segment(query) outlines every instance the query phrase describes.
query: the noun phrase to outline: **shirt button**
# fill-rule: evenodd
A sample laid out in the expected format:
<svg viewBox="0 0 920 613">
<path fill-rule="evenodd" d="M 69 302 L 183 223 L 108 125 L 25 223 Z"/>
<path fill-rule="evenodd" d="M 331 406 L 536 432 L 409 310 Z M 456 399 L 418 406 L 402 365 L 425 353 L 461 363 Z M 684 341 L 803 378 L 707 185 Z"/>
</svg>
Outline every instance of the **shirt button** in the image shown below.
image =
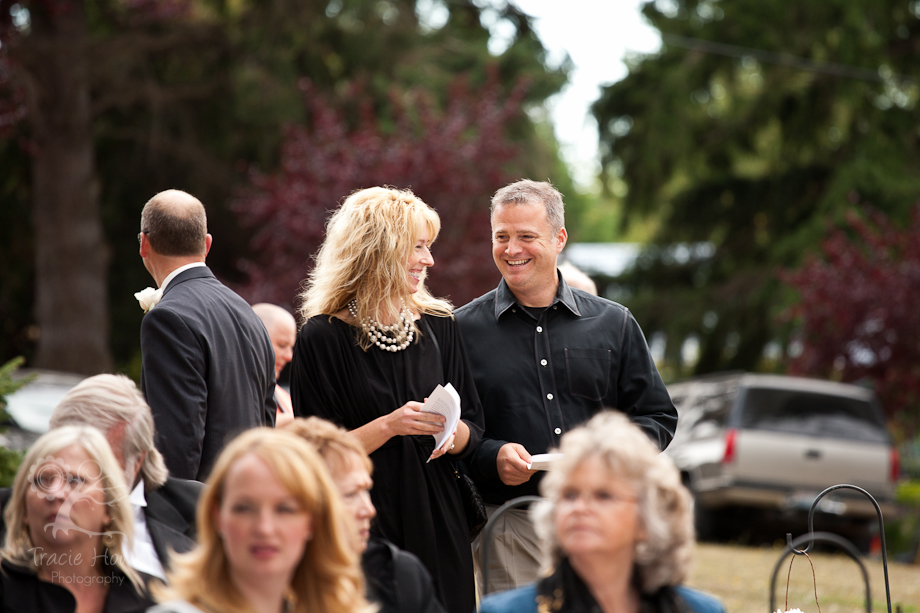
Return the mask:
<svg viewBox="0 0 920 613">
<path fill-rule="evenodd" d="M 552 400 L 554 396 L 552 395 L 554 394 L 550 393 L 546 395 L 548 400 Z"/>
<path fill-rule="evenodd" d="M 541 326 L 537 326 L 536 330 L 538 333 L 542 333 L 543 329 Z"/>
<path fill-rule="evenodd" d="M 555 428 L 554 432 L 556 435 L 560 435 L 561 433 L 561 429 L 557 427 L 558 428 Z"/>
<path fill-rule="evenodd" d="M 516 313 L 516 308 L 513 308 L 512 311 L 514 313 Z"/>
<path fill-rule="evenodd" d="M 542 366 L 546 366 L 547 364 L 547 360 L 543 359 L 540 362 Z"/>
</svg>

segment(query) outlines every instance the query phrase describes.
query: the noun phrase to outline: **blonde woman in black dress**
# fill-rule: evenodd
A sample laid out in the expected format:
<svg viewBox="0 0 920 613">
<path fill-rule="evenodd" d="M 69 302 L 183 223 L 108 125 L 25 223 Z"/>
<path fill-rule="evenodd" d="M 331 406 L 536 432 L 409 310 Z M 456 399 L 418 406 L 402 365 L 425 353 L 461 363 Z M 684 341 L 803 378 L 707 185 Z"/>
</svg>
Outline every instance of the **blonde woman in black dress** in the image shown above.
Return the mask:
<svg viewBox="0 0 920 613">
<path fill-rule="evenodd" d="M 439 599 L 450 613 L 469 613 L 475 606 L 473 570 L 468 527 L 452 463 L 469 455 L 480 439 L 483 425 L 481 408 L 449 302 L 432 297 L 424 285 L 427 268 L 435 264 L 430 249 L 441 227 L 437 213 L 409 191 L 373 187 L 350 195 L 332 217 L 304 293 L 301 314 L 305 322 L 298 334 L 292 366 L 291 386 L 295 416 L 317 415 L 345 427 L 359 440 L 376 467 L 372 500 L 379 513 L 373 531 L 417 556 L 431 573 Z M 461 422 L 440 448 L 435 449 L 433 436 L 443 432 L 443 417 L 420 412 L 423 400 L 440 384 L 451 383 L 462 399 Z"/>
</svg>

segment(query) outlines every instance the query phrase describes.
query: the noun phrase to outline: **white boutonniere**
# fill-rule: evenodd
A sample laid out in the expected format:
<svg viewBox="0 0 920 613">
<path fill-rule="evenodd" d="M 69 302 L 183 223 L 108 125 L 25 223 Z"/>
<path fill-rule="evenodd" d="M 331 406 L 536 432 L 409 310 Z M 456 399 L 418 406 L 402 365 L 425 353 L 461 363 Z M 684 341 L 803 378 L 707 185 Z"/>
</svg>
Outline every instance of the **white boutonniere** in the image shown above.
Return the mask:
<svg viewBox="0 0 920 613">
<path fill-rule="evenodd" d="M 155 289 L 151 287 L 148 287 L 143 290 L 134 294 L 134 296 L 139 302 L 141 307 L 145 313 L 150 311 L 159 301 L 161 298 L 163 293 L 162 289 Z"/>
</svg>

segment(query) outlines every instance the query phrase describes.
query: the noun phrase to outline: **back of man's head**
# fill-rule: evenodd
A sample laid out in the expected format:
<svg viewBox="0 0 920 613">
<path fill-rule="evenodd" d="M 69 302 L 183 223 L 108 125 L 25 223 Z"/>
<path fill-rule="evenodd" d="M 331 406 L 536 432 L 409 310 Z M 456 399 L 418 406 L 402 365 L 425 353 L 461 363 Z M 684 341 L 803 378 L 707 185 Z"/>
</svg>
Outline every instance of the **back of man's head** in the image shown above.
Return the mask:
<svg viewBox="0 0 920 613">
<path fill-rule="evenodd" d="M 149 244 L 157 254 L 164 256 L 179 257 L 204 256 L 207 252 L 207 220 L 204 207 L 198 199 L 185 192 L 178 190 L 167 190 L 157 194 L 145 204 L 141 217 L 141 232 L 146 234 Z"/>
<path fill-rule="evenodd" d="M 268 303 L 258 303 L 251 306 L 253 310 L 263 323 L 271 336 L 276 325 L 281 325 L 287 327 L 292 327 L 296 330 L 296 322 L 293 316 L 282 307 Z"/>
<path fill-rule="evenodd" d="M 120 440 L 119 448 L 112 448 L 115 455 L 123 459 L 127 473 L 131 475 L 140 456 L 146 452 L 140 470 L 147 490 L 156 489 L 165 483 L 168 473 L 162 456 L 154 445 L 154 422 L 150 408 L 132 380 L 123 375 L 101 374 L 85 379 L 69 391 L 54 410 L 49 424 L 52 429 L 66 425 L 86 425 L 95 427 L 103 432 L 109 441 Z"/>
</svg>

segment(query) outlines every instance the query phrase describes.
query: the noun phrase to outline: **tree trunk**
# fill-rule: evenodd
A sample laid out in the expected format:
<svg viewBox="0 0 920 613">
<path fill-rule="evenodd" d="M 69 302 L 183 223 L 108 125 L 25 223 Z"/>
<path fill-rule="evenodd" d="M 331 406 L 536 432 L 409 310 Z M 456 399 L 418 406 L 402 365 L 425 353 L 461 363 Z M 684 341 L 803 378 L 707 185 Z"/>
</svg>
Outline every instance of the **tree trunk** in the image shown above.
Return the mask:
<svg viewBox="0 0 920 613">
<path fill-rule="evenodd" d="M 22 41 L 19 50 L 28 88 L 32 137 L 35 148 L 32 169 L 33 226 L 35 231 L 36 273 L 36 296 L 35 315 L 39 330 L 35 367 L 91 374 L 111 370 L 112 361 L 109 345 L 107 286 L 108 251 L 104 238 L 95 169 L 92 112 L 86 60 L 87 31 L 82 1 L 50 3 L 50 11 L 32 10 L 32 32 Z"/>
</svg>

